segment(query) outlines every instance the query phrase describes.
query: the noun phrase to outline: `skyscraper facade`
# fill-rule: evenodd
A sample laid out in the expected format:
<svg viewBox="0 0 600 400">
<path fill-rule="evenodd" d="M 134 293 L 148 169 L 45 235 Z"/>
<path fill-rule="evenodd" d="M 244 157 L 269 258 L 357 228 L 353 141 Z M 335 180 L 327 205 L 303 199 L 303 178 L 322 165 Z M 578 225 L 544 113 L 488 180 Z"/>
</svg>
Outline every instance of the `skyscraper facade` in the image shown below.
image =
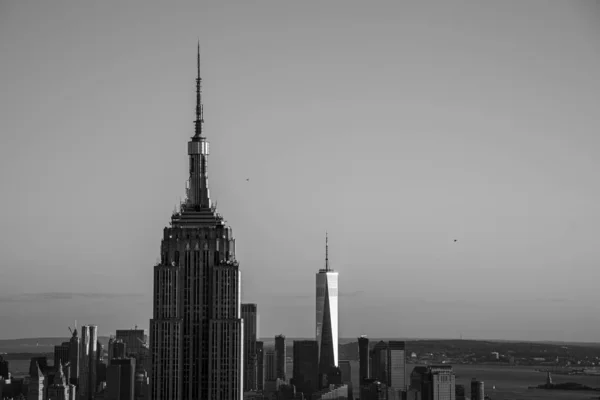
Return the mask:
<svg viewBox="0 0 600 400">
<path fill-rule="evenodd" d="M 201 99 L 200 57 L 198 48 L 198 76 L 196 80 L 196 110 L 195 133 L 188 143 L 189 175 L 186 199 L 172 215 L 170 225 L 163 230 L 160 261 L 154 268 L 153 318 L 150 322 L 150 349 L 152 368 L 150 383 L 152 400 L 240 400 L 243 394 L 243 323 L 241 317 L 241 294 L 239 265 L 235 257 L 235 241 L 231 230 L 211 202 L 208 185 L 208 167 L 209 144 L 203 132 L 203 109 Z"/>
<path fill-rule="evenodd" d="M 369 339 L 364 335 L 358 338 L 359 356 L 359 381 L 361 382 L 365 379 L 370 378 L 369 365 Z"/>
<path fill-rule="evenodd" d="M 285 335 L 276 335 L 275 338 L 275 354 L 276 374 L 276 378 L 286 381 L 286 352 Z"/>
<path fill-rule="evenodd" d="M 0 356 L 0 377 L 7 379 L 8 379 L 9 369 L 9 365 L 8 361 L 4 360 L 1 354 Z"/>
<path fill-rule="evenodd" d="M 64 342 L 60 345 L 56 345 L 54 348 L 54 363 L 55 365 L 68 363 L 70 360 L 70 342 Z"/>
<path fill-rule="evenodd" d="M 113 359 L 111 364 L 107 370 L 106 392 L 105 397 L 106 400 L 134 400 L 135 374 L 136 362 L 134 358 L 121 358 L 119 359 Z"/>
<path fill-rule="evenodd" d="M 144 345 L 144 341 L 145 334 L 143 329 L 139 329 L 135 329 L 121 330 L 116 330 L 116 340 L 121 340 L 126 346 L 126 354 L 129 356 L 138 355 L 142 350 Z"/>
<path fill-rule="evenodd" d="M 79 385 L 79 381 L 80 367 L 79 367 L 81 351 L 80 340 L 76 327 L 72 333 L 72 336 L 69 342 L 70 346 L 69 354 L 70 360 L 70 364 L 69 383 L 75 385 Z"/>
<path fill-rule="evenodd" d="M 264 390 L 264 380 L 265 382 L 264 373 L 264 341 L 256 341 L 256 348 L 257 370 L 257 390 L 261 391 Z"/>
<path fill-rule="evenodd" d="M 304 393 L 305 397 L 309 397 L 314 392 L 318 390 L 318 343 L 314 340 L 302 340 L 293 342 L 293 384 L 298 392 Z"/>
<path fill-rule="evenodd" d="M 326 246 L 325 269 L 320 269 L 316 276 L 316 337 L 319 347 L 319 372 L 325 374 L 329 372 L 330 368 L 338 366 L 338 273 L 329 268 L 328 251 L 328 239 L 326 235 Z"/>
<path fill-rule="evenodd" d="M 388 344 L 388 386 L 397 391 L 406 391 L 406 385 L 406 346 L 404 341 L 389 341 Z"/>
<path fill-rule="evenodd" d="M 258 324 L 258 320 L 257 305 L 249 303 L 247 304 L 242 304 L 241 309 L 244 326 L 244 358 L 245 362 L 244 375 L 244 391 L 257 390 L 257 370 L 256 347 Z"/>
<path fill-rule="evenodd" d="M 89 386 L 90 380 L 90 331 L 89 326 L 83 325 L 81 328 L 81 332 L 79 368 L 79 385 L 77 394 L 80 400 L 89 400 L 90 390 Z"/>
<path fill-rule="evenodd" d="M 274 381 L 277 379 L 276 360 L 275 350 L 265 350 L 265 381 Z"/>
</svg>

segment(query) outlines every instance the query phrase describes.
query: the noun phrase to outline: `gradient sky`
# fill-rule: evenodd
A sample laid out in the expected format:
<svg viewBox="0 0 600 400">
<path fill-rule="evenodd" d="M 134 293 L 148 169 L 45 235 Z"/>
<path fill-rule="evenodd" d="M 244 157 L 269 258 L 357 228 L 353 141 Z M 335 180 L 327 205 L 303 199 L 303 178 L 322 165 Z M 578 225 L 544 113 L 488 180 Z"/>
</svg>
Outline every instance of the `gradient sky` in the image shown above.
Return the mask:
<svg viewBox="0 0 600 400">
<path fill-rule="evenodd" d="M 44 1 L 0 1 L 0 338 L 67 335 L 73 321 L 98 324 L 101 336 L 136 325 L 147 329 L 151 315 L 152 270 L 159 253 L 161 235 L 178 200 L 183 197 L 187 170 L 186 143 L 193 134 L 197 37 L 201 40 L 206 133 L 212 147 L 209 163 L 211 196 L 234 231 L 243 277 L 243 301 L 259 303 L 261 336 L 309 337 L 314 334 L 315 272 L 324 265 L 324 235 L 329 231 L 331 264 L 340 274 L 340 337 L 446 337 L 594 341 L 600 336 L 600 231 L 600 3 L 591 1 L 282 2 Z"/>
</svg>

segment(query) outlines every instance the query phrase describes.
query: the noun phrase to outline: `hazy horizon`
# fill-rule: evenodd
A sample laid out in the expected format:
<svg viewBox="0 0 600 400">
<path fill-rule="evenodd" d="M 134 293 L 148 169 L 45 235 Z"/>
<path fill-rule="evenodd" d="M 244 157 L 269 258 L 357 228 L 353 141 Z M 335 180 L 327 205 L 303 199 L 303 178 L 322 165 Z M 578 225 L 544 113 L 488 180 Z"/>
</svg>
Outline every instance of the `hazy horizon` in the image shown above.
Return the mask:
<svg viewBox="0 0 600 400">
<path fill-rule="evenodd" d="M 23 0 L 0 3 L 0 188 L 0 340 L 39 331 L 40 336 L 61 336 L 73 322 L 98 325 L 101 333 L 138 326 L 147 330 L 152 313 L 152 279 L 163 230 L 176 203 L 183 197 L 187 170 L 186 144 L 194 130 L 196 42 L 201 41 L 205 130 L 211 149 L 208 165 L 211 196 L 233 230 L 242 277 L 243 302 L 258 303 L 261 336 L 312 337 L 315 329 L 315 274 L 324 264 L 325 231 L 329 232 L 329 260 L 340 275 L 339 337 L 442 337 L 539 341 L 594 342 L 600 329 L 597 232 L 600 225 L 599 134 L 600 72 L 600 3 L 583 1 L 423 2 L 260 2 L 59 1 L 49 2 Z"/>
</svg>

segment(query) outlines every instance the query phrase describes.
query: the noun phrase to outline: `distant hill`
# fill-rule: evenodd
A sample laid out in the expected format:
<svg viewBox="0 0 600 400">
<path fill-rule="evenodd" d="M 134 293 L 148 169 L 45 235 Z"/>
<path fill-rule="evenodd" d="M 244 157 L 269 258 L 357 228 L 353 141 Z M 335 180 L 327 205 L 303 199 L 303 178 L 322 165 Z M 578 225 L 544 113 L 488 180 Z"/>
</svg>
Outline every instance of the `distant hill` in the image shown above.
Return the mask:
<svg viewBox="0 0 600 400">
<path fill-rule="evenodd" d="M 54 353 L 54 346 L 59 345 L 63 342 L 70 340 L 70 337 L 45 337 L 41 338 L 34 338 L 14 339 L 0 340 L 0 353 Z M 99 342 L 107 349 L 109 337 L 99 336 Z"/>
</svg>

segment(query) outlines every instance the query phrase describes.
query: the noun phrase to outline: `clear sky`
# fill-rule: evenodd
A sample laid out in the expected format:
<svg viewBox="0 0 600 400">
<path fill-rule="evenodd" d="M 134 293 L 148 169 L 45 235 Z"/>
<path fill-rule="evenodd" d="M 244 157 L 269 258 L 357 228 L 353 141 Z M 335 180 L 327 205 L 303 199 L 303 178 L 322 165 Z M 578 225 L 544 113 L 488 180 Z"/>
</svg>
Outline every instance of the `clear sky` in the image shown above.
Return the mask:
<svg viewBox="0 0 600 400">
<path fill-rule="evenodd" d="M 600 336 L 599 243 L 600 217 L 600 2 L 588 1 L 437 1 L 399 2 L 307 1 L 303 2 L 53 1 L 0 1 L 0 338 L 67 335 L 73 321 L 98 324 L 101 335 L 137 325 L 147 329 L 151 315 L 152 278 L 163 229 L 184 190 L 187 171 L 186 143 L 193 134 L 197 38 L 201 41 L 206 133 L 212 147 L 209 162 L 211 194 L 237 237 L 237 255 L 243 271 L 243 301 L 259 303 L 260 335 L 314 336 L 315 272 L 323 267 L 325 230 L 329 232 L 331 266 L 340 273 L 340 337 L 446 337 L 594 341 Z"/>
</svg>

